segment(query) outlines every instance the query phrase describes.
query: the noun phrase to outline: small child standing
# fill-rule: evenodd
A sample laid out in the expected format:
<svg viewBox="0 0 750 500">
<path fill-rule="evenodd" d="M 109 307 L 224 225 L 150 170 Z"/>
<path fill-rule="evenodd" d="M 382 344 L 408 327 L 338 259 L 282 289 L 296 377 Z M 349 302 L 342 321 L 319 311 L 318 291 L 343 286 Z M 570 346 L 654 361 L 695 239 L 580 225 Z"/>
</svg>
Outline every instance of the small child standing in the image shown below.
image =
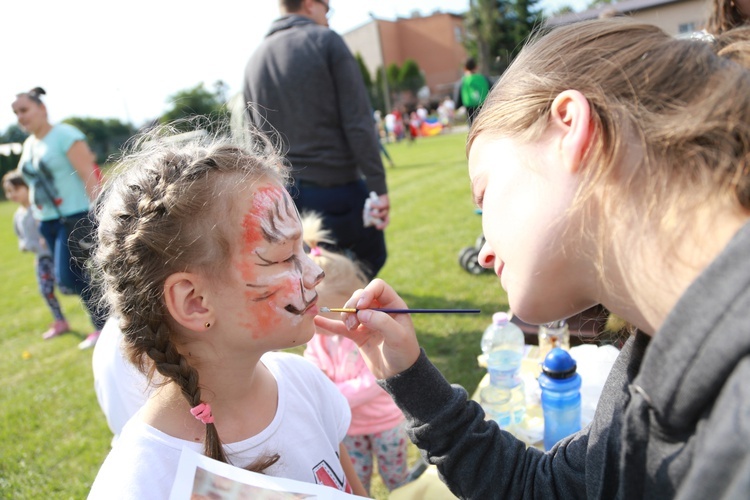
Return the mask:
<svg viewBox="0 0 750 500">
<path fill-rule="evenodd" d="M 21 174 L 16 170 L 6 173 L 3 177 L 3 188 L 7 199 L 20 204 L 13 216 L 14 231 L 18 238 L 19 250 L 26 252 L 33 252 L 35 256 L 35 269 L 40 292 L 52 313 L 54 321 L 43 335 L 44 340 L 53 338 L 69 331 L 69 326 L 64 316 L 60 305 L 54 293 L 54 266 L 51 254 L 38 229 L 38 223 L 33 217 L 30 207 L 29 189 Z"/>
<path fill-rule="evenodd" d="M 313 319 L 318 312 L 316 287 L 324 276 L 322 270 L 305 254 L 299 215 L 285 187 L 288 177 L 281 157 L 264 136 L 257 135 L 253 144 L 240 146 L 228 138 L 197 134 L 189 143 L 172 141 L 173 131 L 156 129 L 143 137 L 115 169 L 97 203 L 97 246 L 92 259 L 96 275 L 101 277 L 105 298 L 122 331 L 124 350 L 129 361 L 159 382 L 143 407 L 128 421 L 98 473 L 88 498 L 168 498 L 184 447 L 223 462 L 264 474 L 329 486 L 348 493 L 364 494 L 343 442 L 352 416 L 345 399 L 325 376 L 302 356 L 281 351 L 308 342 L 314 332 Z"/>
<path fill-rule="evenodd" d="M 391 491 L 408 481 L 407 449 L 409 441 L 404 429 L 404 416 L 387 393 L 377 385 L 376 380 L 364 362 L 355 343 L 347 338 L 317 327 L 314 337 L 307 344 L 304 356 L 324 371 L 347 399 L 352 413 L 352 419 L 344 443 L 364 487 L 369 493 L 373 467 L 373 457 L 377 458 L 379 472 L 385 486 Z M 365 286 L 367 282 L 365 275 L 355 262 L 342 254 L 331 252 L 320 247 L 318 243 L 331 243 L 328 233 L 322 227 L 322 219 L 315 214 L 305 214 L 302 220 L 305 243 L 310 247 L 310 258 L 324 270 L 326 277 L 317 288 L 320 302 L 334 308 L 344 304 L 354 291 Z M 331 317 L 338 317 L 338 314 L 326 313 Z"/>
</svg>

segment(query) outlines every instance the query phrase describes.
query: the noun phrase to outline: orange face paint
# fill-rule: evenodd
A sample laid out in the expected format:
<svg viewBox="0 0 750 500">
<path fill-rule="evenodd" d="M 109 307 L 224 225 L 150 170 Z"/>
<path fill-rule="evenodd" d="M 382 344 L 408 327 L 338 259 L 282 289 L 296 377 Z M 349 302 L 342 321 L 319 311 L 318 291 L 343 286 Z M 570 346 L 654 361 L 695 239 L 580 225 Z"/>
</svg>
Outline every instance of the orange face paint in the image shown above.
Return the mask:
<svg viewBox="0 0 750 500">
<path fill-rule="evenodd" d="M 243 296 L 246 306 L 241 313 L 240 324 L 250 332 L 253 339 L 269 337 L 302 320 L 300 314 L 314 298 L 314 290 L 306 293 L 302 284 L 303 271 L 300 265 L 301 241 L 301 227 L 298 213 L 291 199 L 284 189 L 276 185 L 265 185 L 256 189 L 249 207 L 241 222 L 240 252 L 233 262 L 233 266 L 239 273 L 246 286 Z M 290 315 L 299 319 L 290 321 Z"/>
<path fill-rule="evenodd" d="M 266 186 L 258 189 L 254 194 L 252 205 L 249 211 L 245 216 L 242 223 L 244 248 L 247 252 L 251 252 L 260 241 L 262 241 L 263 236 L 261 224 L 264 219 L 272 216 L 275 207 L 283 200 L 284 194 L 281 189 L 275 186 Z"/>
</svg>

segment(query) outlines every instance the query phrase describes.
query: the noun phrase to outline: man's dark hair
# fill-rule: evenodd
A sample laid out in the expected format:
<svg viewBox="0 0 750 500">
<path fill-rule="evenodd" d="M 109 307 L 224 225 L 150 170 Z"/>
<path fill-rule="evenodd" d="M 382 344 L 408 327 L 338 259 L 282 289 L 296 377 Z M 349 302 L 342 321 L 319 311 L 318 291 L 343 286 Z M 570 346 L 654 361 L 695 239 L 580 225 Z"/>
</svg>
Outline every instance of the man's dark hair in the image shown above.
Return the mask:
<svg viewBox="0 0 750 500">
<path fill-rule="evenodd" d="M 286 12 L 296 12 L 300 10 L 302 6 L 302 0 L 280 0 L 280 5 L 284 8 Z"/>
<path fill-rule="evenodd" d="M 475 59 L 473 58 L 468 58 L 465 63 L 465 69 L 469 71 L 473 71 L 477 68 L 477 64 Z"/>
</svg>

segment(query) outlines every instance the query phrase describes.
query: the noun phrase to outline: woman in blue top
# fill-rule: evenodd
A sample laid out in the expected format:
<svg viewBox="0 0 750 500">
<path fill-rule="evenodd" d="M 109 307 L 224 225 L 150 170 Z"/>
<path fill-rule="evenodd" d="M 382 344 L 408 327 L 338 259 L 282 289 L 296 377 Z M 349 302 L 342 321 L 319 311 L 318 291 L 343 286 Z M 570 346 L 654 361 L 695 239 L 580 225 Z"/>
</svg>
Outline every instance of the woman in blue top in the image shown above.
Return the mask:
<svg viewBox="0 0 750 500">
<path fill-rule="evenodd" d="M 83 268 L 82 259 L 75 258 L 77 252 L 86 249 L 71 247 L 69 240 L 71 230 L 80 221 L 87 219 L 91 200 L 96 199 L 100 186 L 100 178 L 93 154 L 87 144 L 81 131 L 68 124 L 50 124 L 46 107 L 41 97 L 46 93 L 42 88 L 37 87 L 29 91 L 18 94 L 12 106 L 20 126 L 30 134 L 24 143 L 18 168 L 29 186 L 33 215 L 40 223 L 40 232 L 45 239 L 53 255 L 55 271 L 60 291 L 69 294 L 78 294 L 83 299 L 95 328 L 94 332 L 79 344 L 79 348 L 84 349 L 94 346 L 106 319 L 98 308 L 90 286 L 90 280 Z"/>
</svg>

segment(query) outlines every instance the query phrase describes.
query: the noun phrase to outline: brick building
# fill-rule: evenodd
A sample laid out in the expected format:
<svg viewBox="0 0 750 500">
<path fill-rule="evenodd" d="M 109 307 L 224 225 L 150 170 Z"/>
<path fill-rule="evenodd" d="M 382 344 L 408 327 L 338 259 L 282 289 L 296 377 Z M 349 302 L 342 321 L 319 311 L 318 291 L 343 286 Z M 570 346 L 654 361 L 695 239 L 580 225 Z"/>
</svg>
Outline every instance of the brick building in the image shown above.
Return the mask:
<svg viewBox="0 0 750 500">
<path fill-rule="evenodd" d="M 467 54 L 463 44 L 465 29 L 462 15 L 438 12 L 428 16 L 416 16 L 409 18 L 399 18 L 393 21 L 374 18 L 369 22 L 342 35 L 353 54 L 360 54 L 375 82 L 376 72 L 394 63 L 400 66 L 408 59 L 414 59 L 422 71 L 433 98 L 438 98 L 453 92 L 453 86 L 463 75 L 463 67 Z"/>
</svg>

